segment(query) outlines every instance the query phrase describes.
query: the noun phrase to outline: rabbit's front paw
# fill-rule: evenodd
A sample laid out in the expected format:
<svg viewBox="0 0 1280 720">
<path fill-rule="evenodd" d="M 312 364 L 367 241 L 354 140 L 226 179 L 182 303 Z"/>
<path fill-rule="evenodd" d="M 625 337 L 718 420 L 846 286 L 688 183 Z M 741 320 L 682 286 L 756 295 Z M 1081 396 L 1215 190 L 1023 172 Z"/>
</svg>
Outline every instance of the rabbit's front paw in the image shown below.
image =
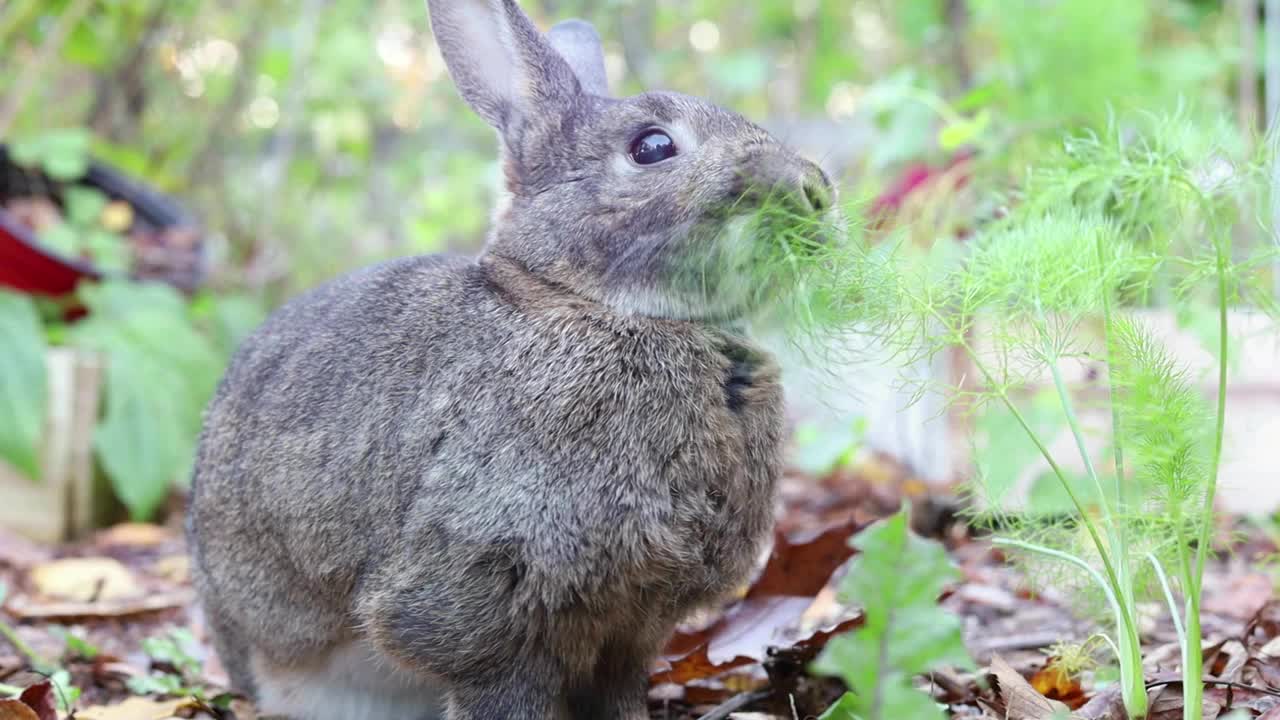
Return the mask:
<svg viewBox="0 0 1280 720">
<path fill-rule="evenodd" d="M 762 397 L 758 397 L 757 387 L 766 382 L 771 384 L 776 382 L 776 371 L 765 354 L 739 342 L 727 341 L 721 350 L 729 365 L 723 381 L 725 404 L 729 410 L 735 413 L 742 413 L 751 405 L 763 400 L 772 400 L 773 396 L 770 392 Z"/>
</svg>

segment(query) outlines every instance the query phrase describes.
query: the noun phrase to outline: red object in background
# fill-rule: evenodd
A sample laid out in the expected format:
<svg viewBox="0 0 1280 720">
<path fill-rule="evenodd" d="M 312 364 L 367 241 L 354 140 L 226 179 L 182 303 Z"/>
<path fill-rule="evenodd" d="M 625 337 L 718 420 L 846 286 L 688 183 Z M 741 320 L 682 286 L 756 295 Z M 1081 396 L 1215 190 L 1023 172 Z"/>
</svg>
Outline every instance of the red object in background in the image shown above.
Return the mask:
<svg viewBox="0 0 1280 720">
<path fill-rule="evenodd" d="M 0 205 L 0 286 L 26 293 L 51 296 L 63 296 L 73 292 L 80 281 L 104 276 L 86 260 L 62 257 L 43 248 L 34 231 Z M 132 206 L 135 224 L 156 231 L 177 228 L 195 228 L 195 224 L 185 211 L 171 199 L 152 190 L 101 163 L 91 161 L 86 175 L 74 184 L 95 188 L 112 200 L 122 200 Z M 27 195 L 49 196 L 56 203 L 65 184 L 53 182 L 36 171 L 18 166 L 10 160 L 4 144 L 0 142 L 0 200 Z M 194 290 L 200 283 L 202 274 L 198 268 L 192 275 L 168 281 L 183 290 Z M 200 246 L 197 233 L 197 255 Z"/>
<path fill-rule="evenodd" d="M 919 191 L 930 183 L 969 161 L 974 155 L 973 150 L 963 150 L 950 158 L 941 168 L 922 163 L 918 163 L 908 166 L 886 190 L 876 197 L 871 206 L 869 213 L 878 227 L 900 210 L 907 198 Z M 957 174 L 954 184 L 955 189 L 961 187 L 969 180 L 968 172 L 962 171 Z"/>
<path fill-rule="evenodd" d="M 56 296 L 66 295 L 74 290 L 81 279 L 97 278 L 98 274 L 82 262 L 61 259 L 41 249 L 30 231 L 0 208 L 0 285 L 26 293 Z"/>
</svg>

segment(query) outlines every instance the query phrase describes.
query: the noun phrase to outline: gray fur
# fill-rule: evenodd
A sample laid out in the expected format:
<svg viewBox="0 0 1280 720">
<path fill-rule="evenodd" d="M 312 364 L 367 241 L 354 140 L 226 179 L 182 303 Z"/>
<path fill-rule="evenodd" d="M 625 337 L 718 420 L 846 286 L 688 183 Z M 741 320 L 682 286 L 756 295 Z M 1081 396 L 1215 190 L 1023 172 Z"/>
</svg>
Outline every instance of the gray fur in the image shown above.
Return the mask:
<svg viewBox="0 0 1280 720">
<path fill-rule="evenodd" d="M 593 26 L 583 20 L 572 19 L 559 22 L 547 32 L 547 39 L 560 55 L 565 59 L 577 78 L 584 92 L 600 96 L 609 96 L 609 91 L 603 51 L 599 37 Z"/>
<path fill-rule="evenodd" d="M 235 687 L 261 700 L 264 712 L 314 719 L 387 720 L 436 717 L 442 701 L 448 720 L 639 720 L 644 717 L 648 667 L 676 622 L 695 608 L 718 601 L 744 581 L 770 526 L 782 435 L 781 394 L 774 360 L 731 328 L 742 313 L 735 265 L 708 267 L 696 288 L 672 272 L 690 254 L 735 258 L 726 246 L 758 240 L 729 232 L 734 220 L 725 210 L 753 187 L 782 187 L 806 197 L 806 184 L 830 185 L 817 169 L 735 114 L 693 98 L 661 92 L 618 101 L 585 91 L 569 66 L 510 0 L 429 0 L 435 34 L 465 100 L 499 129 L 508 197 L 479 258 L 417 257 L 370 267 L 304 294 L 279 309 L 238 351 L 207 412 L 198 451 L 189 520 L 195 577 L 218 649 Z M 626 158 L 631 138 L 650 125 L 668 129 L 683 153 L 657 166 L 639 167 Z M 474 68 L 478 26 L 499 39 L 517 83 Z"/>
</svg>

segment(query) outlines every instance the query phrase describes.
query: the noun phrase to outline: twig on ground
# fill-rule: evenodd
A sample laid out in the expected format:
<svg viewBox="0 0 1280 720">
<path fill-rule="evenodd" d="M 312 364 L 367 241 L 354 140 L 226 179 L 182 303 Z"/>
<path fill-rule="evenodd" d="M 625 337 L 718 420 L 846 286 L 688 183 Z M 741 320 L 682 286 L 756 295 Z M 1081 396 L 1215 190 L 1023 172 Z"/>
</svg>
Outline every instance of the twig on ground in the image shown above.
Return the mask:
<svg viewBox="0 0 1280 720">
<path fill-rule="evenodd" d="M 1201 681 L 1203 684 L 1220 686 L 1256 692 L 1275 697 L 1280 697 L 1280 690 L 1275 690 L 1263 687 L 1259 687 L 1238 682 L 1206 678 Z M 1174 684 L 1181 684 L 1182 678 L 1169 678 L 1167 679 L 1156 680 L 1146 683 L 1146 689 L 1149 690 Z"/>
<path fill-rule="evenodd" d="M 732 713 L 742 709 L 751 704 L 769 697 L 772 693 L 770 689 L 754 690 L 737 694 L 697 720 L 725 720 Z"/>
</svg>

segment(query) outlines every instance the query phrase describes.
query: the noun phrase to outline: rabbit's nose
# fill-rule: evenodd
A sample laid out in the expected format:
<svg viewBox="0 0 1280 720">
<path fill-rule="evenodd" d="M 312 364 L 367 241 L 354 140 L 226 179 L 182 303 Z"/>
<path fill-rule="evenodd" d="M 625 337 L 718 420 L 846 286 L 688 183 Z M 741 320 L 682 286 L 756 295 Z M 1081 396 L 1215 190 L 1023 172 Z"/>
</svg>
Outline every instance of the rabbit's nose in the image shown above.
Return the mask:
<svg viewBox="0 0 1280 720">
<path fill-rule="evenodd" d="M 833 189 L 830 181 L 819 171 L 816 177 L 808 177 L 802 183 L 802 193 L 809 210 L 815 213 L 822 213 L 828 210 L 832 204 Z"/>
</svg>

